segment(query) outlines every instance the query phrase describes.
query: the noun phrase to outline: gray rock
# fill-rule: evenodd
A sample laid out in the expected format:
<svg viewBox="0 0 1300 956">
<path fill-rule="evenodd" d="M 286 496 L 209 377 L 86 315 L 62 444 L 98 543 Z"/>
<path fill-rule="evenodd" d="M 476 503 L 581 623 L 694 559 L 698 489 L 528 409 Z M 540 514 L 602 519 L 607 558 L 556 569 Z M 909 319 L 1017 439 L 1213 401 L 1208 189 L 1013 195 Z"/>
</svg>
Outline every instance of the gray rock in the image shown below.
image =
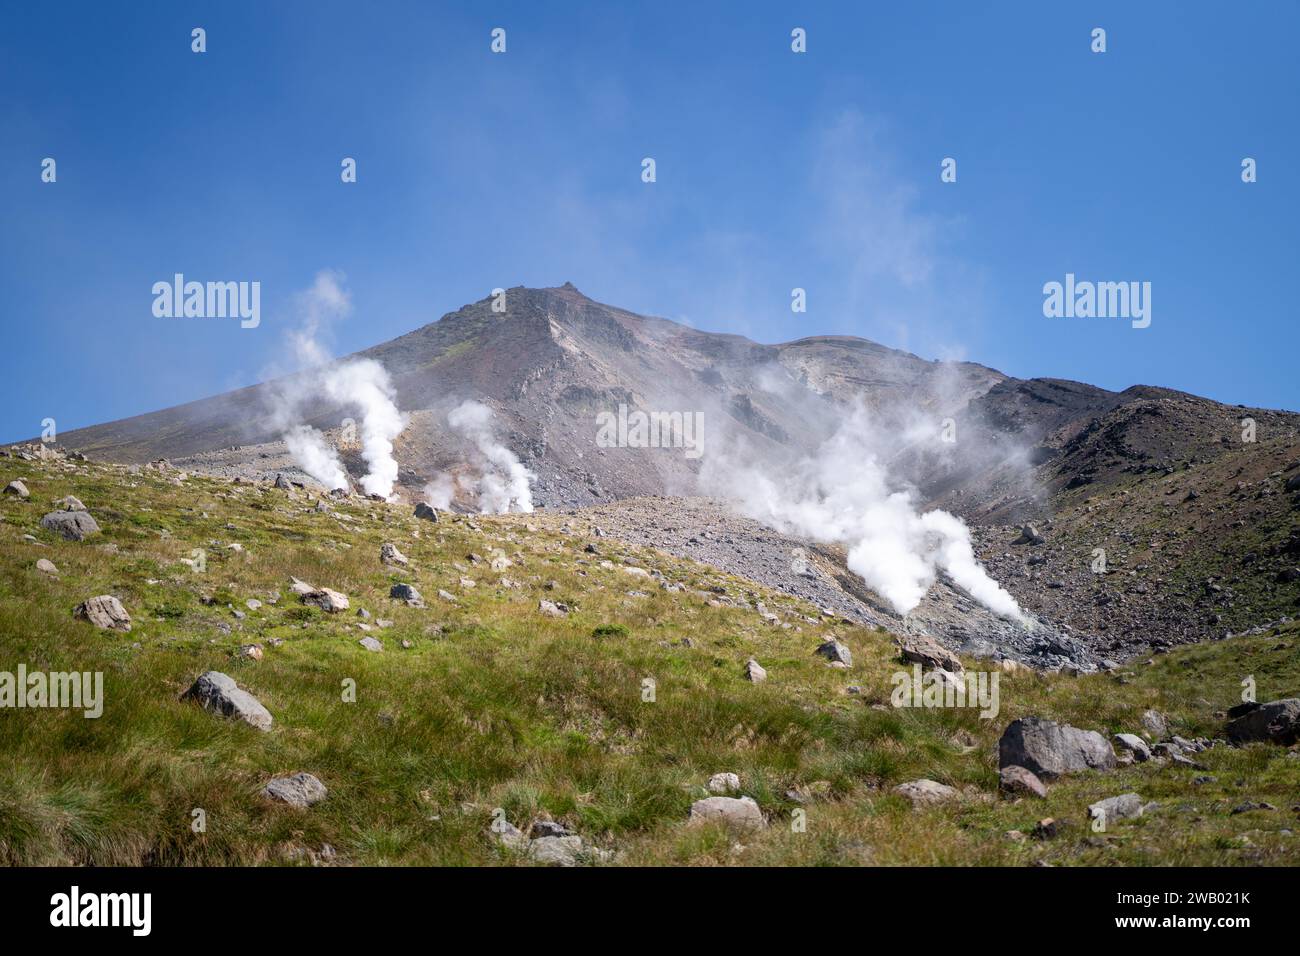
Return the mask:
<svg viewBox="0 0 1300 956">
<path fill-rule="evenodd" d="M 1300 698 L 1288 698 L 1258 705 L 1229 721 L 1226 727 L 1227 737 L 1234 743 L 1240 744 L 1259 741 L 1267 741 L 1288 746 L 1295 743 L 1300 732 Z"/>
<path fill-rule="evenodd" d="M 1001 768 L 999 779 L 1001 790 L 1011 794 L 1031 796 L 1041 799 L 1045 799 L 1047 795 L 1046 787 L 1035 774 L 1023 767 L 1014 764 Z"/>
<path fill-rule="evenodd" d="M 960 675 L 964 669 L 959 658 L 928 635 L 905 634 L 897 638 L 901 656 L 904 661 L 911 663 L 920 663 L 925 670 L 939 669 Z"/>
<path fill-rule="evenodd" d="M 956 789 L 929 779 L 921 779 L 900 784 L 894 788 L 894 792 L 909 799 L 915 808 L 943 803 L 958 798 L 960 794 Z"/>
<path fill-rule="evenodd" d="M 255 697 L 240 688 L 232 678 L 220 672 L 208 671 L 201 675 L 181 699 L 195 699 L 207 710 L 224 717 L 242 720 L 260 730 L 269 731 L 273 722 L 271 714 Z"/>
<path fill-rule="evenodd" d="M 1144 729 L 1156 740 L 1168 737 L 1168 725 L 1166 717 L 1158 711 L 1152 710 L 1146 710 L 1140 719 Z"/>
<path fill-rule="evenodd" d="M 489 827 L 489 832 L 499 844 L 509 849 L 517 851 L 526 851 L 529 846 L 529 840 L 527 836 L 504 817 L 503 812 L 499 810 L 493 814 L 493 819 Z"/>
<path fill-rule="evenodd" d="M 1136 735 L 1127 733 L 1115 734 L 1113 739 L 1122 749 L 1131 752 L 1135 760 L 1143 763 L 1151 758 L 1151 751 L 1146 742 Z"/>
<path fill-rule="evenodd" d="M 317 588 L 301 595 L 302 603 L 318 607 L 329 613 L 338 613 L 348 609 L 350 605 L 348 597 L 341 593 L 328 588 Z"/>
<path fill-rule="evenodd" d="M 383 652 L 383 646 L 381 642 L 374 637 L 366 636 L 359 640 L 359 644 L 364 648 L 372 652 Z"/>
<path fill-rule="evenodd" d="M 534 862 L 545 865 L 570 867 L 578 864 L 584 849 L 582 839 L 577 836 L 570 835 L 566 836 L 545 836 L 534 839 L 528 844 L 527 854 Z"/>
<path fill-rule="evenodd" d="M 713 794 L 724 795 L 736 792 L 740 787 L 740 781 L 737 774 L 729 772 L 720 772 L 711 776 L 707 785 L 708 791 Z"/>
<path fill-rule="evenodd" d="M 1140 817 L 1145 810 L 1140 796 L 1135 793 L 1126 793 L 1120 795 L 1104 799 L 1090 805 L 1088 809 L 1089 818 L 1093 820 L 1101 820 L 1103 827 L 1120 820 Z"/>
<path fill-rule="evenodd" d="M 41 520 L 41 526 L 71 541 L 80 541 L 88 536 L 100 532 L 100 527 L 88 511 L 57 511 L 45 515 Z"/>
<path fill-rule="evenodd" d="M 416 518 L 433 522 L 438 522 L 438 511 L 425 503 L 419 503 L 415 506 L 414 515 Z"/>
<path fill-rule="evenodd" d="M 852 655 L 850 650 L 847 646 L 835 639 L 830 639 L 823 643 L 814 652 L 834 663 L 841 663 L 848 667 L 852 667 Z"/>
<path fill-rule="evenodd" d="M 69 511 L 87 511 L 86 507 L 76 496 L 69 495 L 55 502 L 58 510 Z"/>
<path fill-rule="evenodd" d="M 693 802 L 690 811 L 690 824 L 698 824 L 720 821 L 735 829 L 758 829 L 766 826 L 759 805 L 750 797 L 735 798 L 724 796 L 713 796 Z"/>
<path fill-rule="evenodd" d="M 419 591 L 412 585 L 404 583 L 394 584 L 390 589 L 390 597 L 404 602 L 409 606 L 416 607 L 424 607 L 424 601 Z"/>
<path fill-rule="evenodd" d="M 1021 766 L 1046 780 L 1054 779 L 1060 775 L 1089 769 L 1108 770 L 1116 767 L 1116 757 L 1110 744 L 1099 733 L 1079 729 L 1040 717 L 1029 717 L 1016 720 L 1008 726 L 999 742 L 999 767 Z"/>
<path fill-rule="evenodd" d="M 298 773 L 292 775 L 273 778 L 265 787 L 263 793 L 269 798 L 280 801 L 300 809 L 305 809 L 325 799 L 328 792 L 324 784 L 314 775 L 307 773 Z"/>
<path fill-rule="evenodd" d="M 390 565 L 405 566 L 409 564 L 408 558 L 392 543 L 386 542 L 381 545 L 380 554 L 380 559 L 382 563 Z"/>
<path fill-rule="evenodd" d="M 756 660 L 751 658 L 747 662 L 745 666 L 744 675 L 746 679 L 753 683 L 764 682 L 767 678 L 767 672 Z"/>
<path fill-rule="evenodd" d="M 1045 539 L 1032 524 L 1026 524 L 1021 527 L 1021 535 L 1012 543 L 1018 545 L 1025 544 L 1036 545 L 1044 544 Z"/>
<path fill-rule="evenodd" d="M 563 609 L 559 604 L 548 600 L 539 600 L 538 609 L 541 613 L 549 617 L 562 618 L 567 616 L 567 610 Z"/>
<path fill-rule="evenodd" d="M 3 494 L 17 497 L 22 500 L 27 500 L 30 496 L 27 488 L 21 480 L 13 480 L 8 483 L 3 490 Z"/>
<path fill-rule="evenodd" d="M 47 559 L 43 558 L 37 560 L 35 567 L 37 570 L 50 575 L 56 575 L 59 573 L 55 564 Z"/>
<path fill-rule="evenodd" d="M 89 599 L 76 607 L 74 614 L 75 618 L 87 620 L 100 629 L 111 629 L 126 632 L 131 631 L 131 618 L 119 600 L 112 595 L 102 595 Z"/>
<path fill-rule="evenodd" d="M 547 837 L 557 837 L 574 836 L 573 831 L 558 822 L 546 820 L 538 820 L 533 823 L 530 829 L 530 837 L 535 840 Z"/>
</svg>

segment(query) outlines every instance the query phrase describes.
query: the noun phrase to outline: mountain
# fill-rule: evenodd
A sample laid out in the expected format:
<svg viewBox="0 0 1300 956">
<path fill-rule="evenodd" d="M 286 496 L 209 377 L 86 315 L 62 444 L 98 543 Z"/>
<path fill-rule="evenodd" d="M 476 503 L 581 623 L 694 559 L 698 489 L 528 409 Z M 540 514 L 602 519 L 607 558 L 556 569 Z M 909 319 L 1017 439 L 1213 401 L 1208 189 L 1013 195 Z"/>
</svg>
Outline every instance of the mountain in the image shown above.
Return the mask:
<svg viewBox="0 0 1300 956">
<path fill-rule="evenodd" d="M 881 452 L 895 481 L 912 485 L 924 506 L 948 509 L 972 525 L 979 558 L 1022 605 L 1050 624 L 1047 653 L 1083 661 L 1220 636 L 1295 613 L 1300 575 L 1300 416 L 1290 412 L 1242 408 L 1144 384 L 1118 392 L 1058 379 L 1020 380 L 975 363 L 930 361 L 851 336 L 815 336 L 773 345 L 695 329 L 595 302 L 567 283 L 559 288 L 506 290 L 502 312 L 487 297 L 406 335 L 356 354 L 383 363 L 410 422 L 396 442 L 401 498 L 419 501 L 430 478 L 463 462 L 464 442 L 447 427 L 447 413 L 466 398 L 482 401 L 495 412 L 497 437 L 537 475 L 534 500 L 549 510 L 602 506 L 610 529 L 685 556 L 698 558 L 813 600 L 863 622 L 892 627 L 899 620 L 843 568 L 845 555 L 833 547 L 812 550 L 825 565 L 824 587 L 814 593 L 781 555 L 806 545 L 712 511 L 731 543 L 725 549 L 688 531 L 693 523 L 713 521 L 692 504 L 655 539 L 625 501 L 697 496 L 702 462 L 740 447 L 783 468 L 814 452 L 861 404 L 882 434 L 901 436 Z M 60 446 L 98 460 L 139 464 L 164 457 L 182 469 L 227 477 L 304 479 L 265 414 L 275 401 L 272 382 L 180 406 L 60 435 Z M 629 410 L 704 414 L 704 456 L 696 458 L 677 450 L 599 446 L 598 415 Z M 1002 625 L 950 587 L 917 619 L 952 644 L 974 653 L 1014 639 Z M 354 410 L 321 402 L 308 421 L 338 441 L 340 424 Z M 342 454 L 354 481 L 366 468 L 356 448 Z M 940 422 L 953 433 L 951 443 L 932 439 Z M 1026 545 L 1019 525 L 1034 522 L 1036 535 Z"/>
</svg>

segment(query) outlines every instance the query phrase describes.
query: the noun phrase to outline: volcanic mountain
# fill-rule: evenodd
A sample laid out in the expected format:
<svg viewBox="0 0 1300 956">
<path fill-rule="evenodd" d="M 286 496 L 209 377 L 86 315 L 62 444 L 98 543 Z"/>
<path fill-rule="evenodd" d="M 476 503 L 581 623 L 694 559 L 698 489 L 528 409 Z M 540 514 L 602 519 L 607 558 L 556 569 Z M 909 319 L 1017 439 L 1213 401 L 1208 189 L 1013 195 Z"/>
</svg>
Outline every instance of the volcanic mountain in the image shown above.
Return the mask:
<svg viewBox="0 0 1300 956">
<path fill-rule="evenodd" d="M 559 288 L 506 290 L 502 312 L 487 297 L 405 335 L 356 354 L 386 367 L 410 422 L 396 442 L 401 497 L 416 501 L 432 476 L 461 466 L 465 448 L 447 426 L 448 411 L 471 398 L 493 409 L 498 437 L 537 475 L 533 500 L 550 511 L 600 505 L 608 523 L 642 539 L 648 523 L 618 521 L 618 503 L 657 495 L 679 500 L 700 494 L 701 463 L 721 449 L 743 448 L 774 461 L 796 462 L 825 442 L 854 407 L 861 407 L 900 440 L 880 452 L 897 484 L 916 488 L 919 504 L 947 509 L 974 526 L 980 558 L 1027 609 L 1083 637 L 1100 653 L 1220 636 L 1294 611 L 1300 560 L 1300 415 L 1232 406 L 1165 389 L 1138 385 L 1121 392 L 1055 379 L 1018 380 L 976 363 L 930 361 L 851 336 L 815 336 L 773 345 L 704 331 L 595 302 L 567 283 Z M 266 480 L 281 473 L 305 482 L 269 421 L 275 388 L 263 384 L 167 409 L 59 435 L 60 446 L 95 459 L 138 464 L 162 458 L 189 470 Z M 704 415 L 703 457 L 693 459 L 678 448 L 603 447 L 596 441 L 599 416 L 620 410 Z M 648 542 L 761 577 L 747 562 L 756 531 L 722 555 L 693 533 Z M 349 407 L 318 404 L 307 421 L 338 442 Z M 919 421 L 946 434 L 949 440 L 908 440 Z M 366 469 L 358 450 L 341 448 L 353 479 Z M 983 619 L 960 642 L 986 641 Z M 775 586 L 800 589 L 774 570 Z M 701 519 L 694 511 L 677 524 L 686 529 Z M 855 607 L 870 609 L 872 597 L 858 594 Z"/>
</svg>

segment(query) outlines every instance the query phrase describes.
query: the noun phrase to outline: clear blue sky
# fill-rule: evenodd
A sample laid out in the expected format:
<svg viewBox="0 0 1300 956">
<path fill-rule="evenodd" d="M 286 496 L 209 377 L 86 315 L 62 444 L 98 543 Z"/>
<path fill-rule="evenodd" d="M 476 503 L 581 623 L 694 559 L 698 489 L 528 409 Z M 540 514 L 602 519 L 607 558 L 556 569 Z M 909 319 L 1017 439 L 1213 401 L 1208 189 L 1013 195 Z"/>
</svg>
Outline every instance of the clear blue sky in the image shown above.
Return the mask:
<svg viewBox="0 0 1300 956">
<path fill-rule="evenodd" d="M 36 435 L 48 415 L 64 429 L 159 408 L 253 382 L 275 361 L 294 295 L 326 267 L 345 273 L 356 309 L 332 342 L 340 354 L 394 337 L 503 286 L 574 284 L 598 300 L 768 342 L 821 333 L 856 334 L 932 357 L 966 357 L 1016 375 L 1072 378 L 1114 388 L 1156 383 L 1248 405 L 1300 408 L 1297 368 L 1297 186 L 1300 5 L 1292 3 L 642 3 L 97 2 L 7 5 L 0 20 L 0 324 L 4 358 L 0 440 Z M 179 271 L 194 279 L 261 281 L 262 326 L 246 331 L 230 320 L 155 319 L 150 287 Z M 1152 327 L 1135 331 L 1125 320 L 1044 318 L 1042 285 L 1070 272 L 1084 279 L 1152 282 Z M 340 183 L 342 157 L 357 158 L 359 183 Z M 807 288 L 808 313 L 790 312 L 790 289 Z M 790 52 L 790 30 L 808 29 L 808 53 Z M 192 27 L 207 28 L 208 53 L 190 52 Z M 939 182 L 943 157 L 958 159 L 958 182 Z M 1089 52 L 1092 27 L 1107 29 L 1107 53 Z M 1241 183 L 1240 161 L 1257 159 L 1259 182 Z M 489 32 L 507 29 L 507 53 L 491 54 Z M 58 183 L 40 182 L 40 161 L 56 158 Z M 658 182 L 641 183 L 641 159 L 656 158 Z"/>
</svg>

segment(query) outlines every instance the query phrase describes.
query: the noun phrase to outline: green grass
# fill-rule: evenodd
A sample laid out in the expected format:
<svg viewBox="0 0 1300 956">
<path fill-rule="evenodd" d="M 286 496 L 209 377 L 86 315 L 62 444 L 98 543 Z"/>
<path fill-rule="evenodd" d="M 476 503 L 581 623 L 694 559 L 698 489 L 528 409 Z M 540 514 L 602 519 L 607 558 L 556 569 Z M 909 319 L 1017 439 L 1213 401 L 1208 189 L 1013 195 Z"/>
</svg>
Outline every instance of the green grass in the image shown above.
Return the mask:
<svg viewBox="0 0 1300 956">
<path fill-rule="evenodd" d="M 522 827 L 538 816 L 560 819 L 625 864 L 1297 864 L 1294 805 L 1300 792 L 1300 762 L 1281 747 L 1217 748 L 1199 757 L 1216 781 L 1194 786 L 1195 771 L 1142 765 L 1062 780 L 1044 801 L 1006 801 L 997 795 L 996 741 L 1010 719 L 1035 713 L 1109 733 L 1139 730 L 1142 710 L 1158 708 L 1184 736 L 1216 734 L 1246 675 L 1254 675 L 1262 700 L 1300 691 L 1297 631 L 1198 646 L 1105 676 L 1001 675 L 1001 714 L 982 721 L 974 710 L 894 709 L 888 705 L 896 663 L 889 635 L 822 618 L 813 607 L 703 566 L 604 540 L 599 558 L 583 554 L 586 537 L 561 533 L 563 518 L 540 515 L 417 522 L 405 507 L 351 501 L 335 508 L 350 521 L 311 511 L 311 497 L 155 471 L 5 460 L 3 480 L 24 479 L 33 500 L 0 502 L 0 669 L 103 671 L 106 703 L 99 720 L 60 710 L 0 710 L 0 862 L 7 864 L 169 865 L 286 863 L 297 849 L 338 848 L 337 862 L 361 864 L 518 864 L 486 836 L 494 807 Z M 771 821 L 768 830 L 742 836 L 684 824 L 711 773 L 734 771 Z M 270 734 L 217 718 L 177 698 L 208 668 L 229 673 L 276 717 Z M 56 539 L 37 524 L 53 500 L 72 492 L 88 504 L 104 532 L 78 544 Z M 313 772 L 329 786 L 329 799 L 306 812 L 270 803 L 259 794 L 270 775 Z M 1162 806 L 1149 816 L 1095 835 L 1086 824 L 1086 804 L 1130 789 Z M 119 596 L 135 620 L 130 634 L 99 631 L 71 616 L 77 602 L 105 592 Z M 891 789 L 923 775 L 964 790 L 957 804 L 916 812 Z M 289 576 L 347 593 L 354 610 L 333 616 L 296 603 Z M 762 600 L 791 626 L 767 626 L 752 609 L 709 606 L 713 587 Z M 1056 840 L 1015 843 L 1003 836 L 1049 815 L 1073 824 Z M 686 589 L 670 594 L 601 564 L 606 559 L 657 569 Z M 831 634 L 851 646 L 855 668 L 834 670 L 812 651 Z M 359 647 L 358 606 L 395 625 L 371 631 L 387 648 L 379 655 Z M 395 579 L 416 584 L 429 606 L 409 609 L 386 596 Z M 395 542 L 413 564 L 397 574 L 377 559 L 381 541 Z M 465 558 L 499 549 L 514 563 L 500 574 Z M 768 668 L 768 682 L 751 686 L 741 675 L 751 655 Z M 538 614 L 541 597 L 571 606 L 564 620 Z M 1229 814 L 1245 800 L 1268 801 L 1279 810 Z M 198 547 L 207 551 L 203 574 L 180 562 Z M 236 656 L 247 642 L 264 645 L 261 662 Z M 42 556 L 59 566 L 57 579 L 34 569 Z M 196 808 L 206 814 L 206 832 L 190 827 Z M 435 597 L 440 587 L 457 596 L 455 606 Z"/>
</svg>

